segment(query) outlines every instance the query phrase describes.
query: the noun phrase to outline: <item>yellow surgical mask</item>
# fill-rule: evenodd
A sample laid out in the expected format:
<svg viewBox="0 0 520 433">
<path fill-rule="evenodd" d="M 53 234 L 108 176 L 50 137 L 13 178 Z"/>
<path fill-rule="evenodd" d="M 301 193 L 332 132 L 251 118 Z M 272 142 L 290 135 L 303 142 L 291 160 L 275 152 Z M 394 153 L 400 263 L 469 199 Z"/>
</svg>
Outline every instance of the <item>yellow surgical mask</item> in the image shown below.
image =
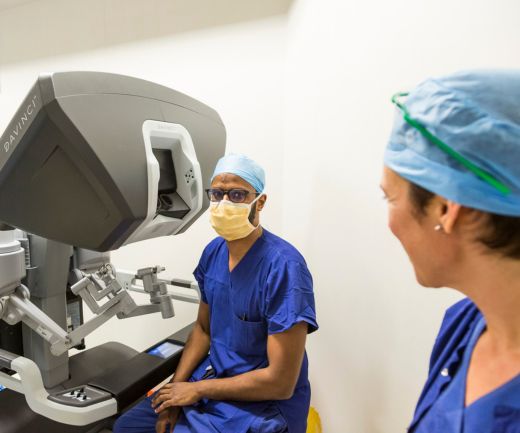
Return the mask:
<svg viewBox="0 0 520 433">
<path fill-rule="evenodd" d="M 217 233 L 227 241 L 232 241 L 246 237 L 254 231 L 259 226 L 255 226 L 249 221 L 249 217 L 253 204 L 264 194 L 260 194 L 252 203 L 235 203 L 227 200 L 223 200 L 219 202 L 210 202 L 210 221 L 212 226 Z"/>
</svg>

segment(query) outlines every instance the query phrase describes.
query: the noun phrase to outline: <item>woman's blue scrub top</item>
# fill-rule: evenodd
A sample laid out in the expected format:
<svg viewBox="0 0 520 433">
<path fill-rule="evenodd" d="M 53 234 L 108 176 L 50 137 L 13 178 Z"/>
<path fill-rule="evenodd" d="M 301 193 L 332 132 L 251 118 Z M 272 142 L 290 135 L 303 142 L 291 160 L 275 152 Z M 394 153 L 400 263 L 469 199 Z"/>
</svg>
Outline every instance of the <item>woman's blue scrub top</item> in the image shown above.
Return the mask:
<svg viewBox="0 0 520 433">
<path fill-rule="evenodd" d="M 434 347 L 431 359 L 429 377 L 421 396 L 409 432 L 422 433 L 520 433 L 520 375 L 480 398 L 465 408 L 466 378 L 472 352 L 485 327 L 484 317 L 470 300 L 466 299 L 456 304 L 447 311 Z"/>
<path fill-rule="evenodd" d="M 210 355 L 198 367 L 190 380 L 231 377 L 268 366 L 267 339 L 269 335 L 280 333 L 289 329 L 299 322 L 307 322 L 310 333 L 317 329 L 312 279 L 304 259 L 293 246 L 264 229 L 262 235 L 233 270 L 229 272 L 229 254 L 226 242 L 221 238 L 216 238 L 206 248 L 194 273 L 200 288 L 202 301 L 208 304 L 210 312 Z M 258 425 L 262 432 L 269 433 L 287 432 L 294 433 L 305 433 L 307 416 L 310 400 L 310 387 L 308 379 L 308 362 L 306 354 L 293 397 L 282 401 L 244 402 L 232 402 L 204 400 L 195 406 L 184 409 L 188 423 L 194 427 L 198 426 L 205 431 L 244 433 Z"/>
</svg>

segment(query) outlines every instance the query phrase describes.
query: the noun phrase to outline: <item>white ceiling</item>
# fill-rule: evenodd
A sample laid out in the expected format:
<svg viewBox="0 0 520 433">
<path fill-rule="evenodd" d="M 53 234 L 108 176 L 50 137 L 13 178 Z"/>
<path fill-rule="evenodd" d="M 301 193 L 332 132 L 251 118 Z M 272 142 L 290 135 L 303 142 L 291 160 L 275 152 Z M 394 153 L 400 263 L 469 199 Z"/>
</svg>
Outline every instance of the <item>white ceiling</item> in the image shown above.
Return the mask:
<svg viewBox="0 0 520 433">
<path fill-rule="evenodd" d="M 260 20 L 287 14 L 294 0 L 121 0 L 0 0 L 0 65 L 24 62 L 47 57 L 92 50 L 154 38 L 170 37 L 177 34 L 233 25 L 249 21 Z M 92 9 L 83 22 L 80 13 L 86 8 Z M 20 22 L 32 24 L 35 31 L 27 31 L 27 26 L 20 26 Z M 128 4 L 129 13 L 125 14 L 120 6 Z M 77 27 L 85 30 L 77 32 L 71 30 Z M 91 35 L 91 29 L 96 29 L 97 34 Z M 17 43 L 2 43 L 5 39 Z M 35 27 L 33 23 L 46 23 Z M 149 3 L 155 7 L 149 8 Z"/>
<path fill-rule="evenodd" d="M 0 0 L 0 10 L 3 10 L 19 6 L 23 4 L 33 2 L 38 0 Z"/>
</svg>

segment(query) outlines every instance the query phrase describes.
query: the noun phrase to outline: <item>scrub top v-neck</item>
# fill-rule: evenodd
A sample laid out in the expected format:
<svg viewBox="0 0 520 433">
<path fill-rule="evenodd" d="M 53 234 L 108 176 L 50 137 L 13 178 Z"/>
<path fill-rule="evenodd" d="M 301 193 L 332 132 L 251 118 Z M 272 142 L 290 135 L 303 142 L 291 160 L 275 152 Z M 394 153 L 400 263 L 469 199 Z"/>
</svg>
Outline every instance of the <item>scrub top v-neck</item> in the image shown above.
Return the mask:
<svg viewBox="0 0 520 433">
<path fill-rule="evenodd" d="M 519 375 L 465 407 L 466 381 L 472 354 L 476 345 L 486 326 L 484 318 L 480 317 L 470 336 L 468 344 L 465 349 L 460 367 L 451 382 L 424 416 L 413 433 L 479 433 L 520 432 L 520 424 L 517 425 L 518 430 L 496 430 L 497 409 L 511 405 L 520 405 L 520 375 Z"/>
</svg>

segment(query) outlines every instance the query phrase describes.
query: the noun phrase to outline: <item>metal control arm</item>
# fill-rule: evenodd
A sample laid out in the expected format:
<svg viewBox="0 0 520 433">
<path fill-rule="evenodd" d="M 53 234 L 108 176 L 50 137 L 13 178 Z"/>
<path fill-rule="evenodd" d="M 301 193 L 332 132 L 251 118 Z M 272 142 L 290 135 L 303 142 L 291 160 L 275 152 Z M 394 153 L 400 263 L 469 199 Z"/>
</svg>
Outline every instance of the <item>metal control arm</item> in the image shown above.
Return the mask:
<svg viewBox="0 0 520 433">
<path fill-rule="evenodd" d="M 52 353 L 58 356 L 80 343 L 85 337 L 101 326 L 111 318 L 115 316 L 121 319 L 160 312 L 163 318 L 170 318 L 174 316 L 173 299 L 194 303 L 198 303 L 200 298 L 197 284 L 178 280 L 158 280 L 157 273 L 165 269 L 159 266 L 141 269 L 136 273 L 123 272 L 117 274 L 122 281 L 122 285 L 118 280 L 111 264 L 105 264 L 94 273 L 88 274 L 76 269 L 75 273 L 78 281 L 70 287 L 73 293 L 80 296 L 95 315 L 95 317 L 68 333 L 30 301 L 30 294 L 28 289 L 21 284 L 8 295 L 0 298 L 0 318 L 12 325 L 22 321 L 50 343 Z M 127 290 L 139 291 L 150 294 L 150 304 L 142 305 L 137 305 Z M 168 293 L 167 284 L 187 287 L 197 291 L 198 296 Z M 137 280 L 142 280 L 143 286 L 136 285 Z"/>
<path fill-rule="evenodd" d="M 141 293 L 150 293 L 150 283 L 159 284 L 163 287 L 172 286 L 190 290 L 196 293 L 193 295 L 186 293 L 166 291 L 169 298 L 184 302 L 199 304 L 201 298 L 200 289 L 197 283 L 198 282 L 179 279 L 159 279 L 156 274 L 165 269 L 161 267 L 156 267 L 154 268 L 147 268 L 139 270 L 137 273 L 125 270 L 117 270 L 117 278 L 125 290 Z M 147 275 L 151 272 L 155 273 L 155 279 L 150 280 Z M 140 279 L 142 281 L 142 285 L 137 284 Z"/>
</svg>

